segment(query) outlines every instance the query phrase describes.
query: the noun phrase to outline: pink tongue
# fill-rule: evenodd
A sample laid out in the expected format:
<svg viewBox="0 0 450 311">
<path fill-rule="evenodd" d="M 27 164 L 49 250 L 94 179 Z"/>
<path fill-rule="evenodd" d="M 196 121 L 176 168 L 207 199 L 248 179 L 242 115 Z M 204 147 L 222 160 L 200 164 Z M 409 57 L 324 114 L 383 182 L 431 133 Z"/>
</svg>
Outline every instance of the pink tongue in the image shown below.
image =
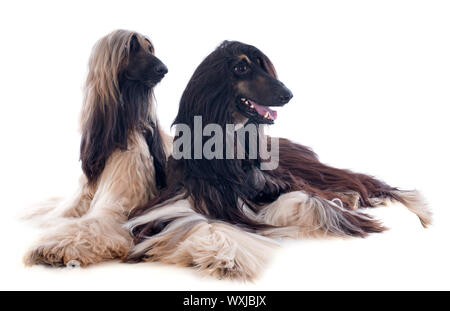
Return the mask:
<svg viewBox="0 0 450 311">
<path fill-rule="evenodd" d="M 248 100 L 254 107 L 257 112 L 262 116 L 265 117 L 266 114 L 269 113 L 269 119 L 274 120 L 276 120 L 277 116 L 277 111 L 273 110 L 266 106 L 261 106 L 250 100 Z"/>
</svg>

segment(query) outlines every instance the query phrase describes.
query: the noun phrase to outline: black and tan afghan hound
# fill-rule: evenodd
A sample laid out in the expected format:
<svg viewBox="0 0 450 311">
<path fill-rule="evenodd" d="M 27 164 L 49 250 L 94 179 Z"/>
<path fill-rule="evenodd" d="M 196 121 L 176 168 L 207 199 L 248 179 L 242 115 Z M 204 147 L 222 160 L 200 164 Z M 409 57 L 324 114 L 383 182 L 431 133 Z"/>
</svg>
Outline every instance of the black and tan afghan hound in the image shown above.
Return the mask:
<svg viewBox="0 0 450 311">
<path fill-rule="evenodd" d="M 168 158 L 168 186 L 159 197 L 133 211 L 128 226 L 135 238 L 136 246 L 127 257 L 129 261 L 160 261 L 188 266 L 193 266 L 206 273 L 220 277 L 251 279 L 256 276 L 278 238 L 295 238 L 311 236 L 352 236 L 363 237 L 368 234 L 385 230 L 382 224 L 357 209 L 361 207 L 373 207 L 391 200 L 401 202 L 409 209 L 418 215 L 424 227 L 430 223 L 431 215 L 419 194 L 414 191 L 401 191 L 369 176 L 331 167 L 321 163 L 315 153 L 308 148 L 285 139 L 279 138 L 279 166 L 271 170 L 260 170 L 263 159 L 259 157 L 251 158 L 247 148 L 244 158 L 228 158 L 223 154 L 216 158 L 194 157 Z M 177 117 L 174 122 L 177 128 L 174 146 L 181 135 L 178 128 L 181 124 L 195 133 L 195 118 L 201 115 L 203 124 L 218 124 L 224 133 L 228 124 L 254 125 L 273 124 L 277 116 L 271 107 L 286 105 L 293 95 L 277 78 L 274 67 L 269 59 L 255 47 L 238 42 L 225 41 L 202 62 L 195 71 L 182 96 Z M 274 148 L 272 139 L 259 130 L 259 139 Z M 187 153 L 192 152 L 195 148 L 187 148 Z"/>
<path fill-rule="evenodd" d="M 153 97 L 153 88 L 167 73 L 167 68 L 154 54 L 154 47 L 148 38 L 136 32 L 121 30 L 117 30 L 98 40 L 93 49 L 89 61 L 89 70 L 85 86 L 85 95 L 81 115 L 81 126 L 82 132 L 80 156 L 84 173 L 80 180 L 80 188 L 73 198 L 66 202 L 53 201 L 27 216 L 33 219 L 38 219 L 45 225 L 52 224 L 52 228 L 35 244 L 25 256 L 24 260 L 27 265 L 44 264 L 53 266 L 78 265 L 84 266 L 106 260 L 125 257 L 132 244 L 132 238 L 123 226 L 131 209 L 147 202 L 158 194 L 160 189 L 166 186 L 165 168 L 167 159 L 166 155 L 171 149 L 171 140 L 159 127 Z"/>
</svg>

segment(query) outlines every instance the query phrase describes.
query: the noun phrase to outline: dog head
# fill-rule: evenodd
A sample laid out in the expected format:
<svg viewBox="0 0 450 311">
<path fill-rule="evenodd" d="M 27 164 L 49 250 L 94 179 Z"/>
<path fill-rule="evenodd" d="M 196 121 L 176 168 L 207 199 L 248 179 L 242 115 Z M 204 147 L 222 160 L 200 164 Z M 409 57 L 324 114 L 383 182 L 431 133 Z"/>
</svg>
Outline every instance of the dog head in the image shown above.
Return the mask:
<svg viewBox="0 0 450 311">
<path fill-rule="evenodd" d="M 134 81 L 138 81 L 150 87 L 152 87 L 162 80 L 162 79 L 168 71 L 167 67 L 154 55 L 154 48 L 149 39 L 136 33 L 131 35 L 126 44 L 126 50 L 125 57 L 123 61 L 122 78 Z"/>
<path fill-rule="evenodd" d="M 193 115 L 202 115 L 204 122 L 223 124 L 249 122 L 260 124 L 273 124 L 277 116 L 277 112 L 271 108 L 278 106 L 282 106 L 289 102 L 293 95 L 289 89 L 277 78 L 274 67 L 268 57 L 255 47 L 236 41 L 225 41 L 205 59 L 195 71 L 182 97 L 178 115 L 174 123 L 188 123 Z"/>
<path fill-rule="evenodd" d="M 271 124 L 277 119 L 277 112 L 269 107 L 282 106 L 289 102 L 293 95 L 289 89 L 284 86 L 284 84 L 277 79 L 275 71 L 269 59 L 261 52 L 257 49 L 251 46 L 240 44 L 233 56 L 229 66 L 230 78 L 232 81 L 235 98 L 235 105 L 237 112 L 245 117 L 258 123 L 267 123 Z"/>
</svg>

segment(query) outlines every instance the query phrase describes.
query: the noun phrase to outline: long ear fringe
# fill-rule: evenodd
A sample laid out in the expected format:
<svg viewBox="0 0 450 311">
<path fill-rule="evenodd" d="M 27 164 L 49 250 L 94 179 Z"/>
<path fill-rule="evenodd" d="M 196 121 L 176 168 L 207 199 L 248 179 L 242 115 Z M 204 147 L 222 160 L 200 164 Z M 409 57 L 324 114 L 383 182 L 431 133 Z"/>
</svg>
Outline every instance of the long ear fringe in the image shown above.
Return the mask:
<svg viewBox="0 0 450 311">
<path fill-rule="evenodd" d="M 127 149 L 128 126 L 120 118 L 120 110 L 118 105 L 114 105 L 110 102 L 106 104 L 96 104 L 93 108 L 91 113 L 88 118 L 82 131 L 82 137 L 80 149 L 80 159 L 82 162 L 82 169 L 90 182 L 95 182 L 98 177 L 103 170 L 107 159 L 116 148 Z"/>
</svg>

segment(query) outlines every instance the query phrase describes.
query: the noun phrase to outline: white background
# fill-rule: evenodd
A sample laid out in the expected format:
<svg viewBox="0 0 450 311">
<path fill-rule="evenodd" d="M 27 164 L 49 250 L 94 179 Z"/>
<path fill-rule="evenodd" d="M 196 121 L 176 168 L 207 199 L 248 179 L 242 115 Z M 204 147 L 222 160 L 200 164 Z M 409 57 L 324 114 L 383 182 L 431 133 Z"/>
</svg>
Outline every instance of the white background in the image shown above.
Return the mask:
<svg viewBox="0 0 450 311">
<path fill-rule="evenodd" d="M 267 289 L 280 290 L 303 289 L 450 289 L 449 252 L 449 171 L 450 39 L 450 7 L 447 1 L 260 1 L 198 1 L 168 2 L 170 1 L 116 1 L 20 1 L 0 2 L 1 49 L 0 54 L 1 146 L 0 289 L 157 289 L 162 290 Z M 427 197 L 435 215 L 434 226 L 423 230 L 416 217 L 398 205 L 369 211 L 383 221 L 392 230 L 364 239 L 330 240 L 305 240 L 286 243 L 259 280 L 247 284 L 199 277 L 193 270 L 151 263 L 133 265 L 110 263 L 72 271 L 41 267 L 25 268 L 20 260 L 24 252 L 37 235 L 37 231 L 17 220 L 18 213 L 31 204 L 56 195 L 69 195 L 75 187 L 80 172 L 78 118 L 90 50 L 97 39 L 117 28 L 135 30 L 149 36 L 156 47 L 156 54 L 169 67 L 169 73 L 156 90 L 159 117 L 166 131 L 175 116 L 182 91 L 197 65 L 224 39 L 238 40 L 255 45 L 270 57 L 277 69 L 280 79 L 294 92 L 294 99 L 279 111 L 279 118 L 269 133 L 286 137 L 313 147 L 325 163 L 372 174 L 393 185 L 406 189 L 417 188 Z"/>
</svg>

